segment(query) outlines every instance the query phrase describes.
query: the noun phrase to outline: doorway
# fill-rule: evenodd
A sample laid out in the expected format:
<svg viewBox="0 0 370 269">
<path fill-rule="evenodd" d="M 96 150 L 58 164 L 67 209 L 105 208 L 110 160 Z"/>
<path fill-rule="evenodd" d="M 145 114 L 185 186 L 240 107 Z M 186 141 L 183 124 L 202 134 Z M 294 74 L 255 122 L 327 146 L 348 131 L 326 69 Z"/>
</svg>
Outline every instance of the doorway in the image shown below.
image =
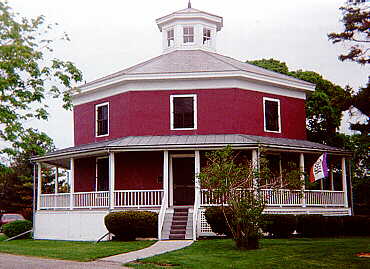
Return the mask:
<svg viewBox="0 0 370 269">
<path fill-rule="evenodd" d="M 187 157 L 180 157 L 172 156 L 172 171 L 173 193 L 173 205 L 178 206 L 193 205 L 195 196 L 195 182 L 194 184 L 195 176 L 194 168 L 195 166 L 195 160 L 193 156 Z"/>
</svg>

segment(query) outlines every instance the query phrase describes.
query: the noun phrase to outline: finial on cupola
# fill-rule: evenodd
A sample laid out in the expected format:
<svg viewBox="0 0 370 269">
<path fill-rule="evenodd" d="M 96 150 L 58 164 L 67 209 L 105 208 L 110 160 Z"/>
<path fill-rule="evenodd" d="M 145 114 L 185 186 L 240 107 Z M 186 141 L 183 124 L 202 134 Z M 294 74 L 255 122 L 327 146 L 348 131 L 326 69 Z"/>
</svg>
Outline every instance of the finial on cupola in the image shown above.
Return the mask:
<svg viewBox="0 0 370 269">
<path fill-rule="evenodd" d="M 188 8 L 192 8 L 191 5 L 191 0 L 189 0 L 188 4 Z"/>
</svg>

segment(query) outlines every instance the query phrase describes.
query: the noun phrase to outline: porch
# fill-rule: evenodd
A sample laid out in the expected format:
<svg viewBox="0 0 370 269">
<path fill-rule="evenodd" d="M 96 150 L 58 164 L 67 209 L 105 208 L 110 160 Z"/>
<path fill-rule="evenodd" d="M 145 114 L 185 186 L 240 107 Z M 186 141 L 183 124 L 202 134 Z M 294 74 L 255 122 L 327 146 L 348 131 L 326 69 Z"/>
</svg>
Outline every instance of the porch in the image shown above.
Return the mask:
<svg viewBox="0 0 370 269">
<path fill-rule="evenodd" d="M 111 211 L 134 210 L 149 210 L 158 212 L 158 238 L 162 239 L 163 232 L 174 209 L 178 206 L 186 206 L 189 210 L 188 225 L 191 221 L 192 238 L 211 234 L 210 228 L 204 217 L 204 209 L 209 206 L 214 206 L 208 196 L 207 190 L 202 189 L 197 175 L 205 164 L 205 155 L 207 151 L 218 149 L 230 145 L 252 163 L 258 163 L 261 147 L 271 160 L 271 167 L 279 174 L 282 181 L 282 172 L 287 166 L 288 162 L 293 161 L 301 171 L 307 175 L 311 166 L 323 151 L 330 153 L 329 177 L 313 185 L 305 184 L 303 188 L 298 190 L 278 189 L 280 190 L 266 189 L 259 190 L 266 201 L 265 213 L 344 215 L 351 215 L 348 196 L 349 178 L 347 167 L 349 153 L 333 148 L 306 141 L 299 141 L 284 139 L 274 139 L 272 143 L 263 145 L 250 142 L 250 136 L 232 135 L 213 136 L 187 136 L 174 138 L 168 137 L 174 144 L 165 146 L 159 141 L 156 145 L 154 139 L 143 138 L 135 141 L 136 145 L 108 147 L 109 142 L 104 142 L 104 148 L 93 145 L 63 152 L 57 152 L 37 159 L 37 208 L 36 215 L 40 221 L 39 227 L 48 227 L 47 222 L 51 215 L 61 220 L 72 217 L 77 219 L 69 222 L 81 223 L 88 213 L 99 218 L 94 229 L 101 231 L 105 230 L 103 216 Z M 44 168 L 53 169 L 54 183 L 48 183 L 50 188 L 47 193 L 43 192 Z M 59 169 L 67 170 L 69 191 L 60 192 Z M 192 145 L 178 144 L 183 140 Z M 307 182 L 307 177 L 302 176 L 301 180 Z M 150 141 L 143 146 L 143 140 Z M 41 234 L 38 238 L 47 238 Z"/>
</svg>

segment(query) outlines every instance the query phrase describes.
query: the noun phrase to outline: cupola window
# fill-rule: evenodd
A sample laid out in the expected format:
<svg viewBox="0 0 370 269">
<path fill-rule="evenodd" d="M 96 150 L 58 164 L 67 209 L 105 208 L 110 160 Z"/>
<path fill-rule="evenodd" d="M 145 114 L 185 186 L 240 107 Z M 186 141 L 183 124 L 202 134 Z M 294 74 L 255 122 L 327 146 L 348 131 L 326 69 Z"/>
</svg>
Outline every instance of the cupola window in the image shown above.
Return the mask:
<svg viewBox="0 0 370 269">
<path fill-rule="evenodd" d="M 171 29 L 167 31 L 167 45 L 168 47 L 172 47 L 174 44 L 174 29 Z"/>
<path fill-rule="evenodd" d="M 193 43 L 194 41 L 194 27 L 184 27 L 183 29 L 183 33 L 184 43 Z"/>
<path fill-rule="evenodd" d="M 203 28 L 203 44 L 208 45 L 210 45 L 211 37 L 211 30 L 207 28 Z"/>
</svg>

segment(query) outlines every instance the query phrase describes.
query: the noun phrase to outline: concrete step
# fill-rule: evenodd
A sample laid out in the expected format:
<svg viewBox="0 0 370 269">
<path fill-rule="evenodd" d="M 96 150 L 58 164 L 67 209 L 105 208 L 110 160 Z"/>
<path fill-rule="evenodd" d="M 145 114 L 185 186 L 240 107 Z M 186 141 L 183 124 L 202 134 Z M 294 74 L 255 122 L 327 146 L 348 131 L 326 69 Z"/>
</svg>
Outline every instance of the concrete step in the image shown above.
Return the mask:
<svg viewBox="0 0 370 269">
<path fill-rule="evenodd" d="M 178 240 L 185 239 L 185 234 L 183 235 L 171 235 L 170 234 L 169 239 L 175 240 Z"/>
<path fill-rule="evenodd" d="M 181 234 L 185 235 L 186 233 L 186 231 L 184 230 L 171 230 L 170 233 L 170 235 Z"/>
</svg>

